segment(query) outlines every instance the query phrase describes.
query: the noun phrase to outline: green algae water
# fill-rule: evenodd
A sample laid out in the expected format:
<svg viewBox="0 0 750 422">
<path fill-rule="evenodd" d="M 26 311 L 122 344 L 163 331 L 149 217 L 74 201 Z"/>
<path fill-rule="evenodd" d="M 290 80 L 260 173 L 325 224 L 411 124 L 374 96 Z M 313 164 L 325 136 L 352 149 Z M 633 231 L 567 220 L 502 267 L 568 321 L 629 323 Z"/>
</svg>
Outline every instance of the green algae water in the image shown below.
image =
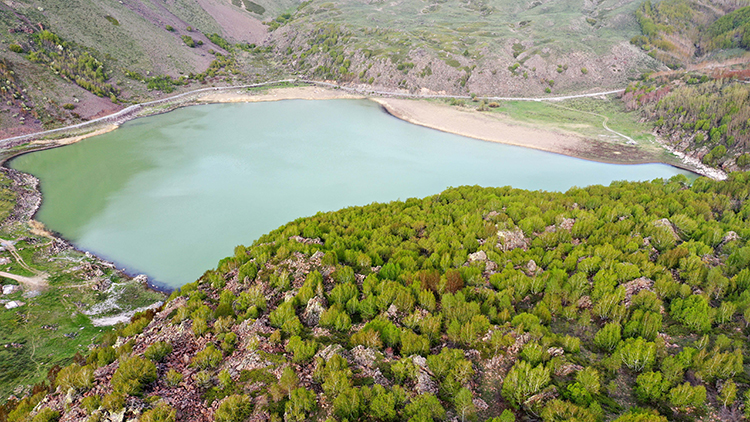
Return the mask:
<svg viewBox="0 0 750 422">
<path fill-rule="evenodd" d="M 573 186 L 610 183 L 615 180 L 648 180 L 690 173 L 665 165 L 616 165 L 593 162 L 540 151 L 475 140 L 406 123 L 386 114 L 377 104 L 363 100 L 339 100 L 317 101 L 292 100 L 276 102 L 195 106 L 129 122 L 116 130 L 66 147 L 26 154 L 11 161 L 11 167 L 39 177 L 44 203 L 35 217 L 76 245 L 117 263 L 133 274 L 145 273 L 156 286 L 174 288 L 193 281 L 241 244 L 250 244 L 261 235 L 293 219 L 349 206 L 426 196 L 457 185 L 510 186 L 527 189 L 566 190 Z"/>
</svg>

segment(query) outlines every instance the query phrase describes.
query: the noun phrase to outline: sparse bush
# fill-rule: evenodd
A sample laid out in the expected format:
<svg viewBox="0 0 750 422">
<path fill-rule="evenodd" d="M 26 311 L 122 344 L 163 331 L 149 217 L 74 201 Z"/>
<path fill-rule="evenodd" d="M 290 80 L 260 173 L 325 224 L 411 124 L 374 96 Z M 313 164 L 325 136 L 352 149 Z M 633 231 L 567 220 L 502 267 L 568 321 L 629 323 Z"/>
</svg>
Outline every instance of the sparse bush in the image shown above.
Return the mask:
<svg viewBox="0 0 750 422">
<path fill-rule="evenodd" d="M 133 395 L 137 396 L 141 395 L 148 384 L 156 380 L 157 374 L 156 367 L 152 362 L 136 356 L 130 357 L 121 357 L 119 366 L 112 377 L 111 384 L 115 392 L 127 395 Z"/>
<path fill-rule="evenodd" d="M 216 411 L 215 416 L 217 422 L 243 422 L 250 414 L 252 410 L 252 404 L 249 398 L 244 395 L 233 395 L 226 398 L 219 406 Z"/>
<path fill-rule="evenodd" d="M 181 383 L 183 379 L 183 375 L 179 372 L 174 369 L 170 368 L 165 376 L 165 381 L 167 385 L 171 387 L 175 387 Z"/>
<path fill-rule="evenodd" d="M 81 407 L 90 415 L 95 411 L 101 406 L 101 396 L 94 394 L 96 395 L 87 396 L 81 400 Z"/>
<path fill-rule="evenodd" d="M 193 364 L 199 368 L 204 369 L 209 369 L 217 367 L 221 362 L 223 358 L 221 352 L 215 349 L 214 344 L 208 344 L 206 348 L 201 351 L 196 353 L 193 359 Z"/>
<path fill-rule="evenodd" d="M 107 410 L 111 412 L 115 412 L 121 410 L 125 405 L 125 396 L 120 393 L 114 392 L 105 396 L 102 400 L 102 407 Z"/>
<path fill-rule="evenodd" d="M 176 411 L 170 406 L 165 403 L 160 403 L 155 407 L 145 412 L 138 421 L 145 422 L 175 422 L 176 418 Z"/>
<path fill-rule="evenodd" d="M 18 44 L 10 44 L 9 47 L 8 47 L 10 51 L 17 53 L 24 53 L 24 49 Z"/>
<path fill-rule="evenodd" d="M 81 366 L 76 363 L 72 363 L 72 364 L 64 368 L 57 374 L 56 385 L 60 387 L 65 391 L 72 389 L 76 391 L 84 391 L 93 387 L 94 377 L 93 375 L 94 371 L 91 366 Z"/>
<path fill-rule="evenodd" d="M 35 415 L 31 420 L 31 422 L 57 422 L 60 418 L 60 413 L 49 408 L 44 408 Z"/>
<path fill-rule="evenodd" d="M 145 357 L 155 362 L 161 362 L 171 353 L 173 349 L 171 344 L 161 341 L 157 341 L 148 347 L 144 353 Z"/>
<path fill-rule="evenodd" d="M 181 38 L 184 44 L 189 47 L 192 48 L 193 48 L 197 45 L 196 44 L 195 40 L 191 37 L 187 35 L 182 35 Z M 190 29 L 187 30 L 190 32 Z"/>
</svg>

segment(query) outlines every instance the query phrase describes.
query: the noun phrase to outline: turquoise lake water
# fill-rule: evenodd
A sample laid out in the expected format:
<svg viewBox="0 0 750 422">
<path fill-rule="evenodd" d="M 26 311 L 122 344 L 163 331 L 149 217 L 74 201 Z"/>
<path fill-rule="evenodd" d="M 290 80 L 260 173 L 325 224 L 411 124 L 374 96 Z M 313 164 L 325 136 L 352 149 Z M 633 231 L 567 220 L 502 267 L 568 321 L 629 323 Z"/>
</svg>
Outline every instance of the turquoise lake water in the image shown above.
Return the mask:
<svg viewBox="0 0 750 422">
<path fill-rule="evenodd" d="M 261 235 L 297 218 L 349 206 L 434 195 L 450 186 L 477 185 L 565 191 L 571 187 L 610 183 L 615 180 L 648 180 L 690 173 L 664 164 L 616 165 L 587 161 L 546 152 L 475 140 L 406 123 L 385 113 L 377 104 L 364 100 L 339 100 L 317 101 L 291 100 L 275 102 L 194 106 L 129 122 L 117 130 L 66 147 L 26 154 L 11 161 L 11 167 L 39 177 L 44 200 L 36 218 L 81 248 L 113 261 L 133 274 L 145 273 L 155 285 L 174 288 L 193 281 L 241 244 L 249 245 Z"/>
</svg>

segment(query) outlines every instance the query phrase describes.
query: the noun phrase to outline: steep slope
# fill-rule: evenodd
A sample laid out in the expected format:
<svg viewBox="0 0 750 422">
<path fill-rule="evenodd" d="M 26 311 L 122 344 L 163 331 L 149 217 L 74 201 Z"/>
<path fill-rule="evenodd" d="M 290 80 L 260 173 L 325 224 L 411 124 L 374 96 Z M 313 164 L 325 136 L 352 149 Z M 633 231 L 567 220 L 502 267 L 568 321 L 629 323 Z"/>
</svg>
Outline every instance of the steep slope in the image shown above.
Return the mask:
<svg viewBox="0 0 750 422">
<path fill-rule="evenodd" d="M 0 135 L 6 136 L 88 119 L 120 109 L 122 102 L 141 101 L 159 95 L 161 91 L 171 91 L 172 84 L 146 83 L 157 77 L 168 80 L 202 74 L 212 68 L 218 70 L 226 66 L 227 49 L 236 43 L 259 44 L 265 40 L 267 31 L 258 15 L 225 0 L 179 0 L 167 1 L 132 0 L 120 2 L 104 2 L 95 0 L 45 1 L 24 0 L 0 3 L 0 63 L 14 77 L 2 94 L 10 97 L 0 114 Z M 92 88 L 92 84 L 106 84 L 113 88 L 103 90 Z M 86 71 L 99 72 L 96 76 L 86 75 Z M 41 35 L 46 31 L 56 37 Z"/>
<path fill-rule="evenodd" d="M 54 385 L 39 387 L 35 396 L 5 407 L 8 421 L 39 420 L 243 421 L 254 420 L 422 421 L 472 419 L 507 422 L 533 415 L 544 420 L 617 421 L 727 420 L 740 414 L 748 380 L 743 361 L 749 350 L 745 341 L 750 306 L 750 258 L 747 192 L 750 174 L 735 173 L 726 183 L 700 179 L 687 187 L 685 177 L 645 183 L 616 183 L 559 193 L 531 192 L 506 188 L 461 187 L 427 198 L 357 207 L 296 220 L 259 239 L 251 248 L 241 246 L 195 283 L 182 287 L 161 310 L 139 315 L 113 335 L 106 335 L 89 355 L 50 375 Z"/>
<path fill-rule="evenodd" d="M 620 86 L 646 69 L 658 69 L 659 63 L 628 44 L 629 39 L 639 33 L 634 13 L 639 3 L 635 1 L 563 2 L 489 0 L 475 1 L 454 0 L 425 2 L 397 1 L 393 2 L 340 0 L 332 2 L 315 0 L 304 3 L 294 14 L 277 19 L 273 39 L 278 56 L 293 69 L 309 77 L 350 81 L 358 83 L 417 91 L 423 88 L 457 94 L 472 92 L 482 95 L 544 95 L 545 91 L 564 92 Z"/>
</svg>

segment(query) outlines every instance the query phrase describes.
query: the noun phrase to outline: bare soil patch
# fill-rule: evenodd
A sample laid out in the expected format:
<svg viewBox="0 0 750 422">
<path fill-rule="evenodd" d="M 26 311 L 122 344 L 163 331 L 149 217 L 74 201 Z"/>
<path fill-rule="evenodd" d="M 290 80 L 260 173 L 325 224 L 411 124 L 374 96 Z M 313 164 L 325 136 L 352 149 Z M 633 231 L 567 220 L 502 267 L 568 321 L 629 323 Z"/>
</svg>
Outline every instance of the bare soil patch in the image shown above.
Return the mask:
<svg viewBox="0 0 750 422">
<path fill-rule="evenodd" d="M 260 43 L 265 39 L 268 33 L 267 28 L 261 21 L 248 14 L 235 8 L 228 3 L 217 0 L 198 0 L 198 2 L 205 11 L 213 17 L 222 28 L 226 36 L 239 41 L 245 41 L 251 43 Z"/>
</svg>

